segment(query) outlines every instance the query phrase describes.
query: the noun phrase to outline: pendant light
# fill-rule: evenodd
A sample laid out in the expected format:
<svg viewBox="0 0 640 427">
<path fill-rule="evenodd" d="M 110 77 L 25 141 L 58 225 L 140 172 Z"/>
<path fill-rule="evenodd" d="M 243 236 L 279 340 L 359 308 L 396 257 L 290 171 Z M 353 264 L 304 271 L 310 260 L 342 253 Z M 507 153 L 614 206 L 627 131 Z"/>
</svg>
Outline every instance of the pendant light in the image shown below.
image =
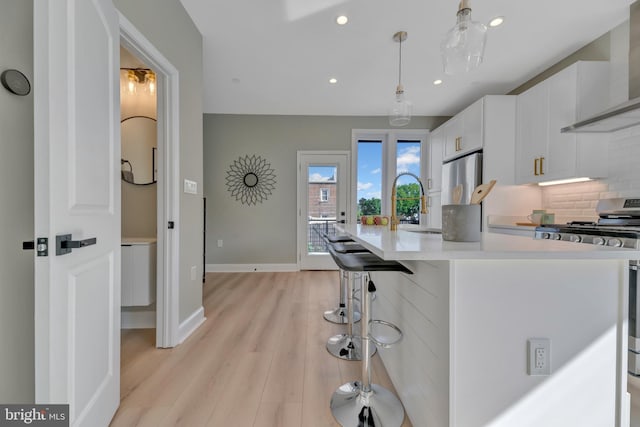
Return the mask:
<svg viewBox="0 0 640 427">
<path fill-rule="evenodd" d="M 389 112 L 389 125 L 398 127 L 407 125 L 410 121 L 412 112 L 412 105 L 410 101 L 406 100 L 403 86 L 401 82 L 402 52 L 402 42 L 407 39 L 407 32 L 403 31 L 399 31 L 393 35 L 393 40 L 399 43 L 399 73 L 398 84 L 396 89 L 394 102 L 393 102 Z"/>
<path fill-rule="evenodd" d="M 486 39 L 487 28 L 484 24 L 471 20 L 471 9 L 469 6 L 469 0 L 461 0 L 457 14 L 457 21 L 453 28 L 449 30 L 441 45 L 441 49 L 444 71 L 447 74 L 456 74 L 470 71 L 476 68 L 482 63 Z"/>
</svg>

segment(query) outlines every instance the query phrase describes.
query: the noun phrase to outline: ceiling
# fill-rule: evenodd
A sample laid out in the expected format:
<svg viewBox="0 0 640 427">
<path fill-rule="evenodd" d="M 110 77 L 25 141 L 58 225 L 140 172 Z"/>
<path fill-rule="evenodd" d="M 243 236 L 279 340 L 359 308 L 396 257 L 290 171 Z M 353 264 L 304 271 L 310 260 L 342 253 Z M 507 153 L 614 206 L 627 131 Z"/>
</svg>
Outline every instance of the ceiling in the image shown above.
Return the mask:
<svg viewBox="0 0 640 427">
<path fill-rule="evenodd" d="M 399 30 L 408 31 L 408 38 L 402 45 L 402 80 L 406 96 L 414 105 L 413 115 L 440 116 L 453 115 L 484 94 L 505 94 L 565 57 L 617 26 L 628 18 L 630 0 L 539 0 L 531 1 L 501 0 L 471 0 L 472 19 L 486 24 L 495 16 L 505 16 L 504 25 L 489 29 L 484 62 L 478 70 L 462 75 L 444 76 L 440 54 L 440 43 L 444 35 L 455 23 L 458 2 L 453 0 L 180 0 L 203 36 L 204 62 L 204 112 L 212 113 L 298 115 L 386 115 L 394 96 L 398 78 L 399 45 L 391 37 Z M 336 16 L 348 15 L 349 21 L 344 27 L 336 24 Z M 435 79 L 442 79 L 444 84 L 433 86 Z M 328 83 L 332 76 L 339 81 L 335 84 Z"/>
</svg>

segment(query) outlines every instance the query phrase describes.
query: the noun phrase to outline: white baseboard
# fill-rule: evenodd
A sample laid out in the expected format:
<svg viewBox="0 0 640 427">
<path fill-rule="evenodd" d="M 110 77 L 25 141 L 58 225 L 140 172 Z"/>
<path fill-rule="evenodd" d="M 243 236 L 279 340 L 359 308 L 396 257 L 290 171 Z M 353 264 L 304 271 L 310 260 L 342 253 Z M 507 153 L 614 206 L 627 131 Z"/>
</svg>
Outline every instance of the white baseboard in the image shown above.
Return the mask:
<svg viewBox="0 0 640 427">
<path fill-rule="evenodd" d="M 121 311 L 121 329 L 137 329 L 156 328 L 156 310 L 150 311 Z"/>
<path fill-rule="evenodd" d="M 178 337 L 179 339 L 179 344 L 181 343 L 193 333 L 206 319 L 204 316 L 204 309 L 205 308 L 201 307 L 179 325 Z"/>
<path fill-rule="evenodd" d="M 299 269 L 297 264 L 206 264 L 206 272 L 297 272 Z"/>
</svg>

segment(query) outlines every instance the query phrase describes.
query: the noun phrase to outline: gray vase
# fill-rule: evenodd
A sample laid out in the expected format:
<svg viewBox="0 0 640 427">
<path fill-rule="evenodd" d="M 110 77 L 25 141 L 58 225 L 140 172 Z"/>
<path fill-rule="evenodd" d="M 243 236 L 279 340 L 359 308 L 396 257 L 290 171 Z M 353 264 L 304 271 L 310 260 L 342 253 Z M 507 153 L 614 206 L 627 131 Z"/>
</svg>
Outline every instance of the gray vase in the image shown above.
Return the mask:
<svg viewBox="0 0 640 427">
<path fill-rule="evenodd" d="M 480 224 L 481 220 L 481 209 L 479 204 L 456 204 L 452 205 L 442 205 L 442 232 L 443 240 L 447 241 L 464 242 L 477 242 L 481 240 Z"/>
</svg>

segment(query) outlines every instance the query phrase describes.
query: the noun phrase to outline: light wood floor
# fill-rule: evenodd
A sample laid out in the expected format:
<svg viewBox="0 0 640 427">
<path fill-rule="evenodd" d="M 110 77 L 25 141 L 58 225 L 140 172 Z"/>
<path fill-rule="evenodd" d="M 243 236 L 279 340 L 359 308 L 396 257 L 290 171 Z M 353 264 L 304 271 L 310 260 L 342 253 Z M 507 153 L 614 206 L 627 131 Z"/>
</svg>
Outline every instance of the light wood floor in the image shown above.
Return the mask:
<svg viewBox="0 0 640 427">
<path fill-rule="evenodd" d="M 122 332 L 121 405 L 112 422 L 111 426 L 127 426 L 302 427 L 338 427 L 329 409 L 330 396 L 339 385 L 360 378 L 360 363 L 344 361 L 331 356 L 325 349 L 326 338 L 343 331 L 345 327 L 327 322 L 322 317 L 323 311 L 336 305 L 338 292 L 337 271 L 304 271 L 292 273 L 223 273 L 207 274 L 203 297 L 206 321 L 189 339 L 174 349 L 154 349 L 154 330 L 130 330 Z M 373 382 L 394 390 L 378 355 L 373 358 Z M 411 427 L 410 421 L 406 417 L 402 427 Z"/>
</svg>

